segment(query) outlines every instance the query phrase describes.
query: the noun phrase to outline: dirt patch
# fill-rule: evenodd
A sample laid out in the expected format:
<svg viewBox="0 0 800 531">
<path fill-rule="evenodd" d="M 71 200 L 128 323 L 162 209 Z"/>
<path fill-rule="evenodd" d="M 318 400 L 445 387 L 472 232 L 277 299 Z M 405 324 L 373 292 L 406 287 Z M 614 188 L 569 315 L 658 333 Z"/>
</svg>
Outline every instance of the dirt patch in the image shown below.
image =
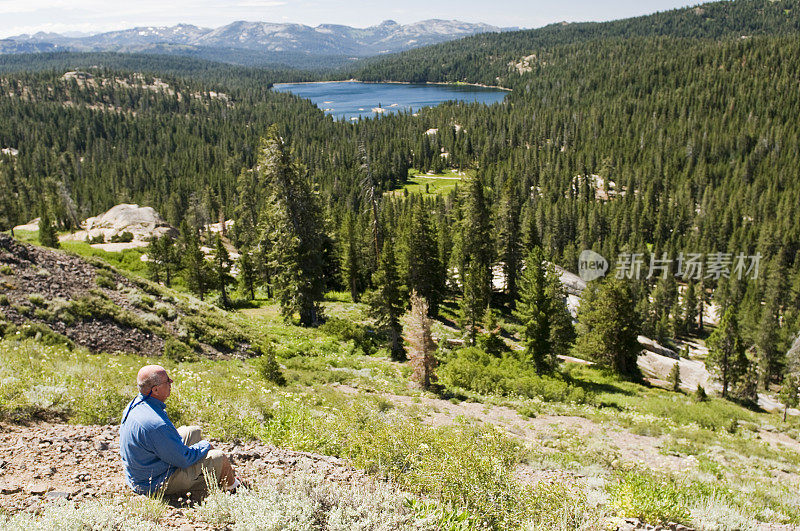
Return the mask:
<svg viewBox="0 0 800 531">
<path fill-rule="evenodd" d="M 759 430 L 759 437 L 764 441 L 774 447 L 780 447 L 792 450 L 800 454 L 800 442 L 783 433 L 780 433 L 763 430 Z"/>
</svg>

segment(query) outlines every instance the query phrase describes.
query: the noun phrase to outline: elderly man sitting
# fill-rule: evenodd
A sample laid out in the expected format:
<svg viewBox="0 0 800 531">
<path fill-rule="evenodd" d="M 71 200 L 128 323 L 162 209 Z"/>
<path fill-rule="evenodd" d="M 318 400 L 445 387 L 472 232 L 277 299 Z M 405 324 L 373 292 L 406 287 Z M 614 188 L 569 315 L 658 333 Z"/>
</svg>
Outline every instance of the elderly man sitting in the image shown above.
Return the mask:
<svg viewBox="0 0 800 531">
<path fill-rule="evenodd" d="M 161 489 L 166 495 L 206 489 L 204 469 L 213 474 L 220 486 L 230 491 L 235 490 L 240 484 L 227 457 L 219 450 L 215 450 L 209 442 L 202 439 L 200 428 L 195 426 L 176 428 L 165 413 L 165 401 L 170 395 L 172 381 L 164 368 L 158 365 L 149 365 L 140 369 L 137 376 L 139 393 L 124 410 L 120 427 L 120 452 L 124 466 L 126 483 L 138 494 L 151 494 Z"/>
</svg>

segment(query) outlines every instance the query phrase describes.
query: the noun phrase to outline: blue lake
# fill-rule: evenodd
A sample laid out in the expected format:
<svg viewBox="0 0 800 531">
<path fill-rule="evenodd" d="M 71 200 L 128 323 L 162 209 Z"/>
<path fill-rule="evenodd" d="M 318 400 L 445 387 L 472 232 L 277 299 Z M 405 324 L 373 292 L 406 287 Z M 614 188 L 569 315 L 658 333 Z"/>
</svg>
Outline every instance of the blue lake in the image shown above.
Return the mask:
<svg viewBox="0 0 800 531">
<path fill-rule="evenodd" d="M 283 83 L 274 85 L 274 90 L 282 92 L 290 92 L 298 96 L 309 99 L 327 114 L 331 115 L 337 120 L 356 120 L 361 117 L 372 117 L 386 113 L 401 112 L 417 112 L 420 108 L 435 106 L 443 102 L 452 100 L 490 104 L 503 101 L 508 91 L 468 85 L 444 85 L 388 83 L 336 82 L 324 82 L 320 83 Z"/>
</svg>

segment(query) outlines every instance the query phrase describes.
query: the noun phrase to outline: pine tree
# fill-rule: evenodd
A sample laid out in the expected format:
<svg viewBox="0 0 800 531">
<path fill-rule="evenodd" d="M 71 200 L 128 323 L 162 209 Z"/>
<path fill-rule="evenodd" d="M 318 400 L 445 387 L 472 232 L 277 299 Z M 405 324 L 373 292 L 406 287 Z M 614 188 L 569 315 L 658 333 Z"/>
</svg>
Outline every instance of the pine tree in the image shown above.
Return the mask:
<svg viewBox="0 0 800 531">
<path fill-rule="evenodd" d="M 790 374 L 785 377 L 778 398 L 784 403 L 784 410 L 783 421 L 786 422 L 787 414 L 789 408 L 796 408 L 800 400 L 800 394 L 799 390 L 800 386 L 797 376 L 793 374 Z"/>
<path fill-rule="evenodd" d="M 431 335 L 431 320 L 428 315 L 429 311 L 427 300 L 415 293 L 411 294 L 411 309 L 406 318 L 405 335 L 410 345 L 409 356 L 409 362 L 413 370 L 411 379 L 423 389 L 429 389 L 435 378 L 434 370 L 437 364 L 434 354 L 436 347 Z"/>
<path fill-rule="evenodd" d="M 637 358 L 641 348 L 638 341 L 640 323 L 635 310 L 635 304 L 630 287 L 622 281 L 615 278 L 609 278 L 602 282 L 591 282 L 583 293 L 582 299 L 578 311 L 577 339 L 574 350 L 577 357 L 594 360 L 600 365 L 611 369 L 618 374 L 628 376 L 638 376 Z"/>
<path fill-rule="evenodd" d="M 778 381 L 783 371 L 783 367 L 785 363 L 784 352 L 779 349 L 780 335 L 781 308 L 788 281 L 785 268 L 777 260 L 773 260 L 768 274 L 767 285 L 764 295 L 764 304 L 761 308 L 761 315 L 755 337 L 762 374 L 762 381 L 764 388 L 768 389 L 770 383 Z"/>
<path fill-rule="evenodd" d="M 164 284 L 169 288 L 171 285 L 172 279 L 179 266 L 178 256 L 175 247 L 175 241 L 169 234 L 165 234 L 160 237 L 152 237 L 146 251 L 148 259 L 147 265 L 150 279 L 158 283 L 162 282 L 162 276 Z"/>
<path fill-rule="evenodd" d="M 356 225 L 353 213 L 347 212 L 344 218 L 340 232 L 341 238 L 341 269 L 344 282 L 350 292 L 353 302 L 359 302 L 360 294 L 360 255 L 359 248 L 356 236 Z"/>
<path fill-rule="evenodd" d="M 58 237 L 54 223 L 51 217 L 51 213 L 46 201 L 43 198 L 40 202 L 40 215 L 38 236 L 40 244 L 47 247 L 58 248 L 59 244 Z"/>
<path fill-rule="evenodd" d="M 380 257 L 378 270 L 373 274 L 373 279 L 374 290 L 365 293 L 364 299 L 369 308 L 369 315 L 376 320 L 377 328 L 388 336 L 388 345 L 392 358 L 397 361 L 405 360 L 405 354 L 401 339 L 402 327 L 400 320 L 403 313 L 403 301 L 400 293 L 395 260 L 394 249 L 391 240 L 387 238 L 384 242 Z"/>
<path fill-rule="evenodd" d="M 517 297 L 517 280 L 520 267 L 522 247 L 520 233 L 520 208 L 512 178 L 508 178 L 503 185 L 501 196 L 499 202 L 496 227 L 498 256 L 503 265 L 506 292 L 513 302 Z"/>
<path fill-rule="evenodd" d="M 521 217 L 522 217 L 522 244 L 525 252 L 530 252 L 534 247 L 541 246 L 541 243 L 534 204 L 529 201 L 524 205 Z"/>
<path fill-rule="evenodd" d="M 220 295 L 220 302 L 223 308 L 228 309 L 230 306 L 230 300 L 228 294 L 228 286 L 235 283 L 235 279 L 230 275 L 232 265 L 229 254 L 220 235 L 217 234 L 212 260 L 213 266 L 213 281 L 215 289 L 219 291 Z"/>
<path fill-rule="evenodd" d="M 188 289 L 203 300 L 209 288 L 210 270 L 209 266 L 201 249 L 199 237 L 197 230 L 190 226 L 188 222 L 181 222 L 182 258 L 184 270 L 184 276 Z"/>
<path fill-rule="evenodd" d="M 748 361 L 739 331 L 738 322 L 736 318 L 736 306 L 730 306 L 726 311 L 718 326 L 706 341 L 709 351 L 707 362 L 708 367 L 716 372 L 722 384 L 722 397 L 727 397 L 730 388 L 738 383 L 748 368 Z"/>
<path fill-rule="evenodd" d="M 325 280 L 323 274 L 323 226 L 320 208 L 302 168 L 293 161 L 284 142 L 280 137 L 276 126 L 272 126 L 261 144 L 259 158 L 256 168 L 269 193 L 261 216 L 261 239 L 269 242 L 267 259 L 269 267 L 274 271 L 272 279 L 275 293 L 279 301 L 284 319 L 289 320 L 297 313 L 303 326 L 314 326 L 322 320 L 321 302 Z"/>
<path fill-rule="evenodd" d="M 246 247 L 240 248 L 240 255 L 238 260 L 239 276 L 239 284 L 241 292 L 251 301 L 255 299 L 255 292 L 257 281 L 257 276 L 254 262 L 250 250 Z"/>
<path fill-rule="evenodd" d="M 487 353 L 491 354 L 498 357 L 510 349 L 503 340 L 501 336 L 501 329 L 498 323 L 496 311 L 487 307 L 483 320 L 483 332 L 477 339 L 477 343 L 480 349 Z"/>
<path fill-rule="evenodd" d="M 466 334 L 471 345 L 475 343 L 482 318 L 487 308 L 490 294 L 486 280 L 488 267 L 477 261 L 469 261 L 466 270 L 462 275 L 463 293 L 460 303 L 460 324 L 462 329 Z"/>
<path fill-rule="evenodd" d="M 550 322 L 550 343 L 555 357 L 568 355 L 571 351 L 575 342 L 576 334 L 571 313 L 567 305 L 567 294 L 558 274 L 553 265 L 549 264 L 547 273 L 546 294 L 551 303 Z"/>
<path fill-rule="evenodd" d="M 442 275 L 442 266 L 439 261 L 439 250 L 427 208 L 423 199 L 419 199 L 412 208 L 412 213 L 408 229 L 406 263 L 407 263 L 406 282 L 409 291 L 416 291 L 418 295 L 427 299 L 431 315 L 437 315 L 444 291 L 444 279 Z"/>
<path fill-rule="evenodd" d="M 159 238 L 154 236 L 150 238 L 149 243 L 145 250 L 145 253 L 147 257 L 147 266 L 148 276 L 150 280 L 156 283 L 160 283 L 161 281 L 163 271 L 161 253 L 161 247 L 159 244 Z"/>
<path fill-rule="evenodd" d="M 460 308 L 461 326 L 468 336 L 472 344 L 474 344 L 477 331 L 486 308 L 491 303 L 491 279 L 492 247 L 490 238 L 489 215 L 481 182 L 478 178 L 473 178 L 468 181 L 463 199 L 463 214 L 459 228 L 459 235 L 456 256 L 463 292 Z"/>
<path fill-rule="evenodd" d="M 19 215 L 20 206 L 18 197 L 14 190 L 12 178 L 13 168 L 12 169 L 13 161 L 11 158 L 0 155 L 0 231 L 5 230 L 10 230 L 13 237 L 13 230 Z"/>
<path fill-rule="evenodd" d="M 574 332 L 569 313 L 565 303 L 565 295 L 555 269 L 544 260 L 544 255 L 540 247 L 534 247 L 526 258 L 520 284 L 520 296 L 515 314 L 524 327 L 522 334 L 525 341 L 526 353 L 533 363 L 537 373 L 541 374 L 553 370 L 558 362 L 557 356 L 568 353 L 574 339 Z"/>
<path fill-rule="evenodd" d="M 557 365 L 550 339 L 550 320 L 552 303 L 548 298 L 546 289 L 547 279 L 547 268 L 541 248 L 536 247 L 527 255 L 520 285 L 520 297 L 515 314 L 524 327 L 522 335 L 525 342 L 526 354 L 532 361 L 536 370 L 540 374 L 551 370 Z"/>
<path fill-rule="evenodd" d="M 690 281 L 687 286 L 684 294 L 683 315 L 684 326 L 686 333 L 693 334 L 697 329 L 698 307 L 698 298 L 694 281 Z"/>
<path fill-rule="evenodd" d="M 676 361 L 673 365 L 668 377 L 668 380 L 670 383 L 673 391 L 676 392 L 680 391 L 680 386 L 681 382 L 679 361 Z"/>
<path fill-rule="evenodd" d="M 257 242 L 257 229 L 259 221 L 259 215 L 261 199 L 260 194 L 259 187 L 255 181 L 255 173 L 252 171 L 242 170 L 237 179 L 236 187 L 238 199 L 234 209 L 235 221 L 234 230 L 236 243 L 241 247 L 251 247 Z"/>
</svg>

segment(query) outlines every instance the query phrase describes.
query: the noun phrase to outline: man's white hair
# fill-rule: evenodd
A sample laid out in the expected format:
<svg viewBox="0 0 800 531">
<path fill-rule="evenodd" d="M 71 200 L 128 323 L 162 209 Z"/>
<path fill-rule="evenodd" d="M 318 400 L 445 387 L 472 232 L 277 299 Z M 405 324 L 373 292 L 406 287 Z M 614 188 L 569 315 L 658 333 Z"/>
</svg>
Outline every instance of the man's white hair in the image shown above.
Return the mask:
<svg viewBox="0 0 800 531">
<path fill-rule="evenodd" d="M 142 367 L 137 375 L 137 385 L 140 393 L 145 394 L 149 393 L 152 389 L 154 387 L 166 381 L 166 371 L 163 367 L 156 365 L 150 365 L 148 366 Z"/>
<path fill-rule="evenodd" d="M 154 373 L 144 380 L 140 382 L 137 382 L 138 388 L 140 393 L 145 394 L 149 392 L 154 387 L 162 383 L 159 373 Z"/>
</svg>

